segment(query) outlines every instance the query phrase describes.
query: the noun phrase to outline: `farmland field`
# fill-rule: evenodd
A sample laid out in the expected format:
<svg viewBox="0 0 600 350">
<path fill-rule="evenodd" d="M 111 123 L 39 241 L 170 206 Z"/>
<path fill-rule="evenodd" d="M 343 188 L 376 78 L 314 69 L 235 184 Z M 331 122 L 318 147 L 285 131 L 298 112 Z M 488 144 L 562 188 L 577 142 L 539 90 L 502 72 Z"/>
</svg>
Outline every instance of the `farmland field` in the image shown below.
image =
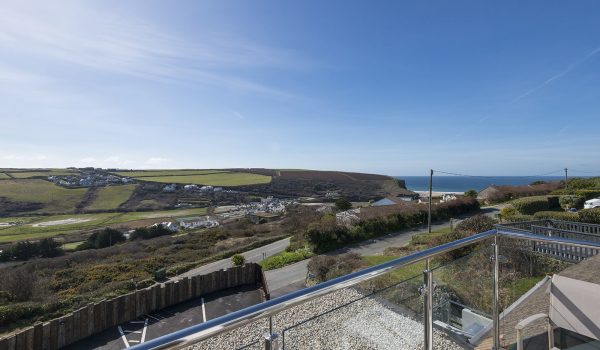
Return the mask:
<svg viewBox="0 0 600 350">
<path fill-rule="evenodd" d="M 91 204 L 86 207 L 86 209 L 91 210 L 109 210 L 118 208 L 122 204 L 127 201 L 137 186 L 138 185 L 122 185 L 120 186 L 111 186 L 100 188 L 97 193 L 95 198 Z"/>
<path fill-rule="evenodd" d="M 235 172 L 226 172 L 222 173 L 201 175 L 187 175 L 167 176 L 145 177 L 137 178 L 135 179 L 152 182 L 169 183 L 192 184 L 219 186 L 239 186 L 246 185 L 263 184 L 271 182 L 271 177 L 263 175 L 249 173 Z"/>
<path fill-rule="evenodd" d="M 3 173 L 0 173 L 0 180 L 4 179 L 8 179 L 10 178 L 7 174 Z"/>
<path fill-rule="evenodd" d="M 130 177 L 146 177 L 169 176 L 196 175 L 201 175 L 221 173 L 229 173 L 229 171 L 223 170 L 212 170 L 208 169 L 198 170 L 187 170 L 159 170 L 137 171 L 130 171 L 116 172 L 113 174 Z"/>
<path fill-rule="evenodd" d="M 327 171 L 301 170 L 296 169 L 298 170 L 280 170 L 279 174 L 282 179 L 297 180 L 306 180 L 329 181 L 345 181 L 378 180 L 387 180 L 391 179 L 389 176 L 372 174 L 354 173 L 349 172 Z"/>
<path fill-rule="evenodd" d="M 80 203 L 87 189 L 66 189 L 44 180 L 38 179 L 24 179 L 22 180 L 6 180 L 0 181 L 0 197 L 4 197 L 15 202 L 42 203 L 44 206 L 41 212 L 53 213 L 73 211 L 77 204 Z"/>
<path fill-rule="evenodd" d="M 1 218 L 2 222 L 20 222 L 19 226 L 0 227 L 0 243 L 4 243 L 18 240 L 33 239 L 37 239 L 71 233 L 83 230 L 87 230 L 151 219 L 165 219 L 206 214 L 206 208 L 194 208 L 192 209 L 168 210 L 163 211 L 119 213 L 81 214 L 61 215 L 57 215 L 32 218 Z"/>
<path fill-rule="evenodd" d="M 55 175 L 53 176 L 64 175 L 68 175 L 75 174 L 71 171 L 67 170 L 50 170 L 48 171 L 37 171 L 15 172 L 10 172 L 10 175 L 18 179 L 37 177 L 42 176 L 46 176 L 44 177 Z"/>
</svg>

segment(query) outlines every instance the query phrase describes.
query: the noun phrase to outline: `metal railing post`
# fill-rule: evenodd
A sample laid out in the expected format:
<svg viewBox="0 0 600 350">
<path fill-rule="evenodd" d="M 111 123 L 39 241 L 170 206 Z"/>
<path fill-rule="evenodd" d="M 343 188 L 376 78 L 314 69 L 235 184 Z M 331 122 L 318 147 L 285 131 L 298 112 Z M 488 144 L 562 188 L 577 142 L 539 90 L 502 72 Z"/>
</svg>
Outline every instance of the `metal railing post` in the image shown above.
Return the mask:
<svg viewBox="0 0 600 350">
<path fill-rule="evenodd" d="M 424 300 L 424 350 L 433 350 L 433 291 L 434 293 L 432 273 L 430 265 L 430 259 L 426 259 L 426 268 L 423 272 L 424 278 L 424 286 L 423 290 Z"/>
<path fill-rule="evenodd" d="M 493 270 L 494 268 L 493 277 L 493 338 L 494 350 L 500 350 L 500 340 L 499 317 L 499 255 L 498 236 L 497 233 L 494 237 L 493 250 L 494 250 L 493 257 Z"/>
<path fill-rule="evenodd" d="M 280 349 L 279 340 L 279 335 L 274 333 L 273 334 L 272 323 L 272 317 L 269 317 L 269 332 L 264 334 L 265 344 L 264 350 L 278 350 Z"/>
</svg>

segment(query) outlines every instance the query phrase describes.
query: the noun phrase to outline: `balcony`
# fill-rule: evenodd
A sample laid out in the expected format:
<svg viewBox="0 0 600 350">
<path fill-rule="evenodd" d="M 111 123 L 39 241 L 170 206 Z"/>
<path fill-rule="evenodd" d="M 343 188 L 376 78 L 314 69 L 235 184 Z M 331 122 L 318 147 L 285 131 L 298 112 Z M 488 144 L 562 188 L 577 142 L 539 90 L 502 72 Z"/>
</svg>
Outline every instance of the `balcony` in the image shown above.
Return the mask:
<svg viewBox="0 0 600 350">
<path fill-rule="evenodd" d="M 554 221 L 537 221 L 497 226 L 492 230 L 414 253 L 294 292 L 132 347 L 131 350 L 148 349 L 460 349 L 600 349 L 600 272 L 600 258 L 596 256 L 600 246 L 600 226 Z M 539 269 L 540 261 L 555 272 L 549 275 L 518 273 L 515 266 L 525 271 Z M 417 276 L 405 278 L 404 269 L 411 268 L 424 271 Z"/>
</svg>

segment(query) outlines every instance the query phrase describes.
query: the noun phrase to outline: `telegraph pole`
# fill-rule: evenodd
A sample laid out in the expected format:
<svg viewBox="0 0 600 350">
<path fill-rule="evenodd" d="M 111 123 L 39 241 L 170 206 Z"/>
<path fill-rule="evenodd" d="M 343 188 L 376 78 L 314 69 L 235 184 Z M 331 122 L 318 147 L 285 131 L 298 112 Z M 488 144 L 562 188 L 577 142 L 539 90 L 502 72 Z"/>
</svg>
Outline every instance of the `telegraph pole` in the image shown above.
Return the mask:
<svg viewBox="0 0 600 350">
<path fill-rule="evenodd" d="M 433 173 L 434 173 L 433 169 L 430 169 L 430 173 L 429 190 L 429 195 L 428 224 L 428 232 L 431 233 L 431 229 L 432 209 L 432 187 Z"/>
<path fill-rule="evenodd" d="M 565 173 L 565 191 L 569 190 L 568 189 L 568 168 L 566 168 L 564 169 Z"/>
</svg>

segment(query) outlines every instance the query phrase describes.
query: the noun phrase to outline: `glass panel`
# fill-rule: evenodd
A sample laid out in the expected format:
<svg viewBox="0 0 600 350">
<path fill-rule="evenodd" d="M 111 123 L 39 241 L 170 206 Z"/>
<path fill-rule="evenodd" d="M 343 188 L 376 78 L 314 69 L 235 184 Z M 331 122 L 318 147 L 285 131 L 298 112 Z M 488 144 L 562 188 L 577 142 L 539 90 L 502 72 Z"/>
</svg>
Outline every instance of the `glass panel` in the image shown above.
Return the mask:
<svg viewBox="0 0 600 350">
<path fill-rule="evenodd" d="M 435 336 L 442 334 L 465 347 L 469 347 L 468 343 L 472 341 L 483 337 L 489 331 L 492 321 L 492 295 L 493 291 L 492 274 L 492 266 L 490 262 L 490 257 L 492 250 L 488 242 L 453 251 L 432 260 L 433 277 L 435 285 L 434 300 L 434 325 L 439 331 Z"/>
</svg>

